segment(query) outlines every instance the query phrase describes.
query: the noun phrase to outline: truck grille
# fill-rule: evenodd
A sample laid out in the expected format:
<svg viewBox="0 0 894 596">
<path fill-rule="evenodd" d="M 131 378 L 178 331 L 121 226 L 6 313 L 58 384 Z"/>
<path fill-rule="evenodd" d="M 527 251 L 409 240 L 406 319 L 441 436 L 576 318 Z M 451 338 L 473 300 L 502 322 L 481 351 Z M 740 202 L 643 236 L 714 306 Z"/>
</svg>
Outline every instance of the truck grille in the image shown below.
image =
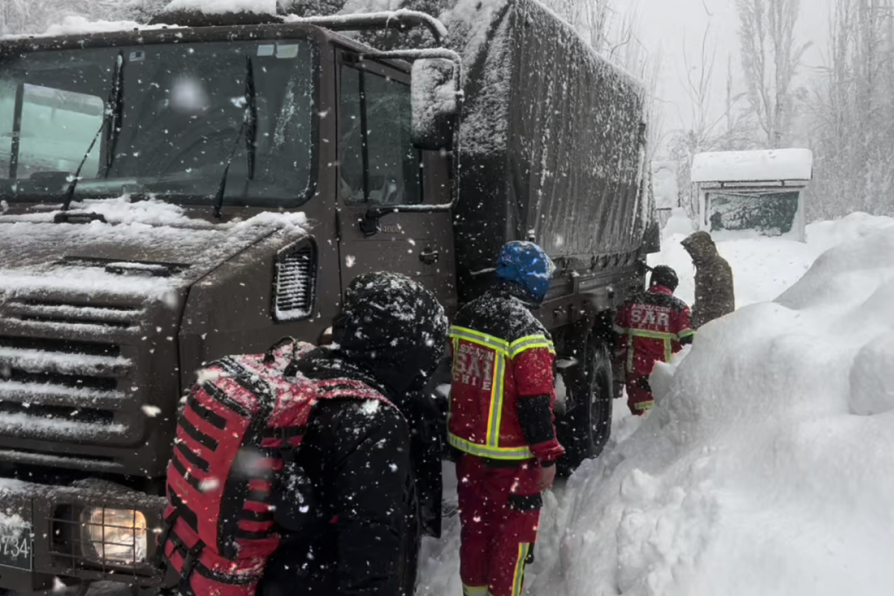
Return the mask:
<svg viewBox="0 0 894 596">
<path fill-rule="evenodd" d="M 278 256 L 276 264 L 274 317 L 279 321 L 293 321 L 310 317 L 313 311 L 314 304 L 316 273 L 316 253 L 314 245 L 308 241 L 302 241 L 297 245 L 284 249 Z"/>
<path fill-rule="evenodd" d="M 8 302 L 5 309 L 8 315 L 26 321 L 32 321 L 58 325 L 89 325 L 101 327 L 126 328 L 138 325 L 138 319 L 142 311 L 136 307 L 90 306 L 68 304 L 57 302 L 30 300 Z"/>
<path fill-rule="evenodd" d="M 79 303 L 72 300 L 30 296 L 18 297 L 0 303 L 0 460 L 39 464 L 50 463 L 110 471 L 121 468 L 115 463 L 114 448 L 142 444 L 148 423 L 140 411 L 149 393 L 144 373 L 138 371 L 137 362 L 158 334 L 145 332 L 141 327 L 147 308 L 139 297 L 114 297 L 108 301 L 120 301 L 126 304 Z"/>
</svg>

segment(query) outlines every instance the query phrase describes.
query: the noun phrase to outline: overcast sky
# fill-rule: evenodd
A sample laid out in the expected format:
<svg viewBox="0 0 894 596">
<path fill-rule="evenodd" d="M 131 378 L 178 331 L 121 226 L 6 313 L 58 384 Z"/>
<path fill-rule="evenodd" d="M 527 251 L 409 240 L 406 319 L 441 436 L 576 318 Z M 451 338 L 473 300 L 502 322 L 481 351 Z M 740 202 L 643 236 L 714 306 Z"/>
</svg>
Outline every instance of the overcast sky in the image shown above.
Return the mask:
<svg viewBox="0 0 894 596">
<path fill-rule="evenodd" d="M 621 12 L 634 10 L 639 13 L 641 40 L 651 55 L 661 57 L 662 71 L 659 94 L 663 107 L 663 126 L 666 132 L 687 128 L 691 120 L 691 104 L 683 86 L 686 76 L 684 48 L 692 68 L 698 68 L 701 43 L 706 27 L 710 27 L 710 44 L 716 43 L 716 62 L 714 71 L 712 100 L 716 115 L 722 114 L 725 104 L 728 58 L 732 55 L 732 67 L 737 91 L 743 90 L 743 83 L 738 76 L 742 70 L 739 54 L 738 23 L 734 0 L 620 0 L 615 3 Z M 833 0 L 801 0 L 801 13 L 797 35 L 800 42 L 812 41 L 813 46 L 805 58 L 805 65 L 801 71 L 802 76 L 809 75 L 813 68 L 822 64 L 826 51 L 830 7 Z"/>
</svg>

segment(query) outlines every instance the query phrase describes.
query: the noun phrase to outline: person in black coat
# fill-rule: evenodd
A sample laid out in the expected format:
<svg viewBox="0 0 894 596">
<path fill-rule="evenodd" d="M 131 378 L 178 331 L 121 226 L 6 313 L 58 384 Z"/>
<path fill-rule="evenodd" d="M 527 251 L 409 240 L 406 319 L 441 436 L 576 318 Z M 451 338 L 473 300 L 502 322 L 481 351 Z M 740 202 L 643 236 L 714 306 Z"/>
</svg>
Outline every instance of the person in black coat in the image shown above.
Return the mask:
<svg viewBox="0 0 894 596">
<path fill-rule="evenodd" d="M 684 239 L 681 244 L 691 257 L 696 268 L 695 281 L 695 299 L 692 309 L 692 328 L 696 329 L 735 310 L 734 276 L 729 263 L 720 255 L 710 234 L 704 231 L 698 231 Z"/>
<path fill-rule="evenodd" d="M 437 412 L 423 388 L 442 357 L 447 339 L 447 321 L 441 306 L 430 292 L 403 275 L 376 272 L 355 278 L 348 289 L 342 314 L 334 325 L 333 344 L 313 350 L 293 364 L 306 378 L 323 380 L 344 378 L 361 381 L 382 394 L 394 407 L 376 400 L 322 399 L 315 406 L 301 448 L 284 469 L 282 486 L 275 496 L 275 516 L 282 543 L 269 562 L 258 592 L 262 596 L 408 596 L 412 594 L 419 534 L 416 477 L 422 477 L 437 487 L 427 487 L 440 504 L 440 449 L 430 429 L 437 424 Z"/>
</svg>

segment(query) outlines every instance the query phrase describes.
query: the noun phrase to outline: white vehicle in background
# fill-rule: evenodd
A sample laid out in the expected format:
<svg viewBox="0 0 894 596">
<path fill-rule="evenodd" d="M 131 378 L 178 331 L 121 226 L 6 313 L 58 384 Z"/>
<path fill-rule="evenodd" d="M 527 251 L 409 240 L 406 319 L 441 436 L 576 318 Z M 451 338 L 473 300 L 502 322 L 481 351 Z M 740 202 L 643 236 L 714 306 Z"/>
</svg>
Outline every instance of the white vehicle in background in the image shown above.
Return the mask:
<svg viewBox="0 0 894 596">
<path fill-rule="evenodd" d="M 780 149 L 748 151 L 699 153 L 694 157 L 691 172 L 691 181 L 698 199 L 698 227 L 709 232 L 752 230 L 762 235 L 787 238 L 802 242 L 806 240 L 803 192 L 812 178 L 813 157 L 811 151 L 806 149 Z"/>
</svg>

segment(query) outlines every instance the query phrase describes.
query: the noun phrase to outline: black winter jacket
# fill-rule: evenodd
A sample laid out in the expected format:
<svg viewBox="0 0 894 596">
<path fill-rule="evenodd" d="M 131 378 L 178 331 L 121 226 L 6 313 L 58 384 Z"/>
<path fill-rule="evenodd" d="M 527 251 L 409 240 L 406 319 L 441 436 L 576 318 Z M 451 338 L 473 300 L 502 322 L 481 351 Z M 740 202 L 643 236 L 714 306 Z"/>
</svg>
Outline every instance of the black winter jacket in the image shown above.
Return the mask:
<svg viewBox="0 0 894 596">
<path fill-rule="evenodd" d="M 259 596 L 401 596 L 403 579 L 413 583 L 416 557 L 406 555 L 415 546 L 417 515 L 415 496 L 417 488 L 411 468 L 411 450 L 418 476 L 440 503 L 441 487 L 437 449 L 424 449 L 433 437 L 425 422 L 434 403 L 423 394 L 424 385 L 439 362 L 447 340 L 447 320 L 435 297 L 411 280 L 392 273 L 376 273 L 357 276 L 347 289 L 341 317 L 334 326 L 334 346 L 315 349 L 294 363 L 295 369 L 311 380 L 346 378 L 363 382 L 389 400 L 394 406 L 375 400 L 321 400 L 315 406 L 300 449 L 283 472 L 283 485 L 276 495 L 275 521 L 283 542 L 268 562 Z"/>
<path fill-rule="evenodd" d="M 409 433 L 406 422 L 396 408 L 374 401 L 333 400 L 320 402 L 316 405 L 302 445 L 294 461 L 286 464 L 283 486 L 275 498 L 275 518 L 283 541 L 269 562 L 259 592 L 259 596 L 395 596 L 399 593 L 400 569 L 395 568 L 395 562 L 400 561 L 407 524 L 410 474 Z"/>
</svg>

